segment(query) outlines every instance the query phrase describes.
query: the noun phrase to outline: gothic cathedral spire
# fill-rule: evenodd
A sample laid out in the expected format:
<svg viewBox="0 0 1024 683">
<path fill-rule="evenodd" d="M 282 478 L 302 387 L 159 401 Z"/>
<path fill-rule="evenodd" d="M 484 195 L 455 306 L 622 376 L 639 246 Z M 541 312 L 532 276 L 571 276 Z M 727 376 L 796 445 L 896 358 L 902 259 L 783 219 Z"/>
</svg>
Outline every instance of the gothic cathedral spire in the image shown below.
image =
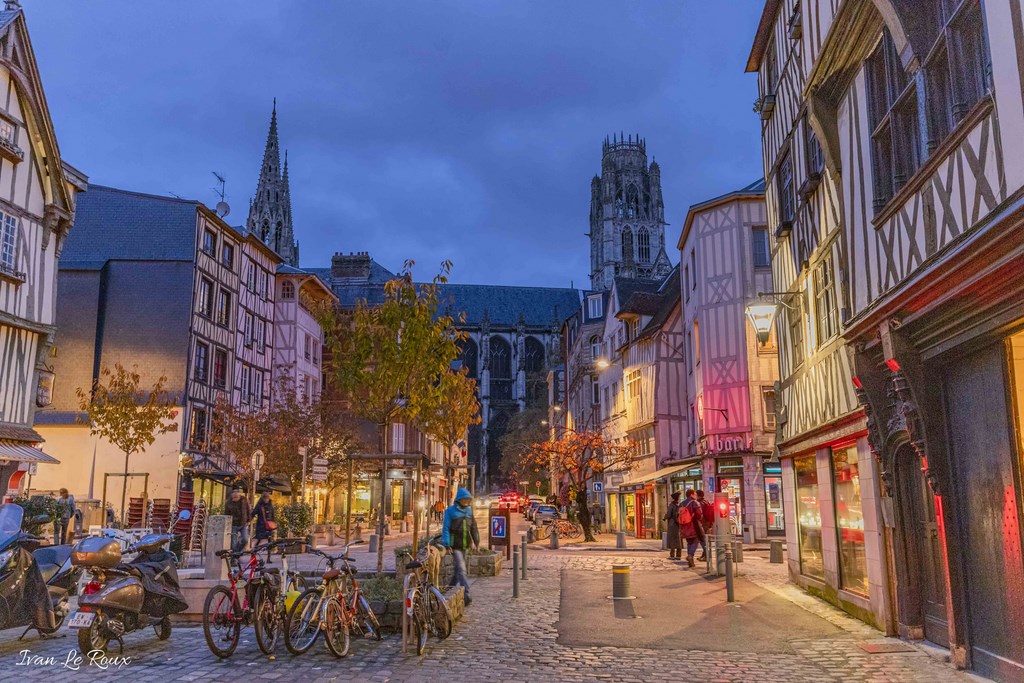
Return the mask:
<svg viewBox="0 0 1024 683">
<path fill-rule="evenodd" d="M 294 239 L 292 221 L 288 180 L 287 153 L 285 157 L 285 164 L 282 174 L 275 97 L 267 140 L 256 193 L 250 205 L 250 211 L 246 226 L 249 232 L 255 233 L 290 265 L 298 267 L 298 246 Z"/>
</svg>

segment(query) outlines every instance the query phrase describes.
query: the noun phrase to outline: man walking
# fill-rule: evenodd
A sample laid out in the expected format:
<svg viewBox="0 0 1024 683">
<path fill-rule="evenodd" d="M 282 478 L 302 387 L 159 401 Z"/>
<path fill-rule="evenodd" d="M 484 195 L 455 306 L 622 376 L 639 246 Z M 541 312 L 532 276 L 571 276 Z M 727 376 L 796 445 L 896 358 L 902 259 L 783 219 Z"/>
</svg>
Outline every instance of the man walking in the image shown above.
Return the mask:
<svg viewBox="0 0 1024 683">
<path fill-rule="evenodd" d="M 59 513 L 54 521 L 54 544 L 59 545 L 67 543 L 67 539 L 69 523 L 74 530 L 74 523 L 76 508 L 74 497 L 69 492 L 67 488 L 60 488 L 57 501 L 59 505 Z"/>
<path fill-rule="evenodd" d="M 231 539 L 231 547 L 233 552 L 240 552 L 247 547 L 249 539 L 249 523 L 251 519 L 251 509 L 248 500 L 242 494 L 241 489 L 236 488 L 231 492 L 230 499 L 225 503 L 224 514 L 231 517 L 232 521 Z"/>
<path fill-rule="evenodd" d="M 690 568 L 695 567 L 694 555 L 698 546 L 698 533 L 703 533 L 701 518 L 702 514 L 700 506 L 695 497 L 694 489 L 687 489 L 685 493 L 686 500 L 679 510 L 678 518 L 681 537 L 686 539 L 687 547 L 687 553 L 686 560 Z M 699 527 L 701 531 L 697 532 Z"/>
<path fill-rule="evenodd" d="M 712 504 L 705 499 L 705 490 L 696 490 L 696 499 L 700 506 L 701 512 L 698 525 L 701 532 L 699 536 L 702 553 L 698 560 L 702 561 L 706 560 L 708 549 L 707 535 L 711 533 L 714 523 L 714 508 Z"/>
<path fill-rule="evenodd" d="M 453 551 L 454 561 L 454 574 L 452 583 L 464 586 L 464 600 L 466 607 L 471 604 L 467 571 L 466 553 L 470 547 L 479 550 L 479 534 L 473 512 L 471 494 L 464 488 L 458 488 L 454 502 L 444 513 L 442 530 L 442 544 Z"/>
<path fill-rule="evenodd" d="M 436 522 L 442 522 L 443 514 L 445 510 L 445 506 L 439 497 L 435 502 L 433 506 L 434 520 Z"/>
<path fill-rule="evenodd" d="M 667 532 L 667 544 L 670 555 L 669 560 L 681 560 L 682 545 L 681 541 L 679 521 L 679 512 L 680 506 L 679 501 L 680 495 L 680 491 L 676 491 L 671 494 L 671 501 L 668 506 L 667 512 L 665 516 Z"/>
</svg>

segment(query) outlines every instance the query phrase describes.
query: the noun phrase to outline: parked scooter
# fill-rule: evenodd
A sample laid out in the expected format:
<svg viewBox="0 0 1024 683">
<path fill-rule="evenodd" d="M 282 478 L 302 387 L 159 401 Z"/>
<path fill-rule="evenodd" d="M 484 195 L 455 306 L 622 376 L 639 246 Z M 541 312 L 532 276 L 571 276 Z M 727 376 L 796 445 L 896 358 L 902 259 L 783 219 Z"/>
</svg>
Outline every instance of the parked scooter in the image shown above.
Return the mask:
<svg viewBox="0 0 1024 683">
<path fill-rule="evenodd" d="M 10 503 L 0 505 L 0 629 L 27 626 L 25 633 L 34 628 L 44 635 L 52 634 L 61 626 L 69 611 L 68 596 L 73 593 L 81 572 L 70 564 L 71 549 L 69 545 L 40 547 L 41 539 L 22 530 L 25 509 L 18 505 Z M 31 519 L 33 527 L 51 521 L 46 514 Z"/>
<path fill-rule="evenodd" d="M 176 569 L 177 559 L 165 546 L 176 537 L 172 534 L 149 534 L 135 542 L 127 551 L 139 553 L 131 562 L 122 563 L 121 545 L 116 539 L 104 537 L 90 537 L 79 542 L 71 553 L 72 565 L 86 567 L 92 575 L 79 597 L 79 608 L 69 620 L 69 627 L 78 631 L 79 649 L 84 652 L 105 651 L 111 640 L 116 640 L 123 652 L 123 634 L 152 626 L 160 641 L 169 638 L 172 629 L 169 615 L 185 610 L 187 604 L 180 590 Z M 190 519 L 191 512 L 183 509 L 175 522 Z"/>
</svg>

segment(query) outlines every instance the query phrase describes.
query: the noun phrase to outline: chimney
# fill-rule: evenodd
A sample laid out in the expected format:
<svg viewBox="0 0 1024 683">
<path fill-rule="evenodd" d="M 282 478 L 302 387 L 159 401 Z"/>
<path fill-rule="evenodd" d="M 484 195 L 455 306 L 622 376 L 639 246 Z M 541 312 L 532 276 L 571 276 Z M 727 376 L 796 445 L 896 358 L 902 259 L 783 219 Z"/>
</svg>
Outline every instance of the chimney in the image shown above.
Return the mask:
<svg viewBox="0 0 1024 683">
<path fill-rule="evenodd" d="M 331 270 L 332 278 L 337 279 L 355 279 L 368 280 L 370 275 L 370 266 L 371 260 L 368 252 L 354 252 L 347 254 L 338 252 L 332 257 L 331 264 Z"/>
</svg>

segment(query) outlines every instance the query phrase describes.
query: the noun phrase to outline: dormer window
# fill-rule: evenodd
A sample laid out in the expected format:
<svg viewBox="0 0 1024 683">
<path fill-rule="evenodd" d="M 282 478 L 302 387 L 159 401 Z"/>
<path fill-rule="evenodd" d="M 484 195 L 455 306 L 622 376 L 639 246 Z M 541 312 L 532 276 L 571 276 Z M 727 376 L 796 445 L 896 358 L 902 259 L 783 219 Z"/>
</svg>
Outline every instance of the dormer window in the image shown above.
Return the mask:
<svg viewBox="0 0 1024 683">
<path fill-rule="evenodd" d="M 598 294 L 596 295 L 590 295 L 588 298 L 588 315 L 590 319 L 596 319 L 601 317 L 602 313 L 602 295 Z"/>
</svg>

